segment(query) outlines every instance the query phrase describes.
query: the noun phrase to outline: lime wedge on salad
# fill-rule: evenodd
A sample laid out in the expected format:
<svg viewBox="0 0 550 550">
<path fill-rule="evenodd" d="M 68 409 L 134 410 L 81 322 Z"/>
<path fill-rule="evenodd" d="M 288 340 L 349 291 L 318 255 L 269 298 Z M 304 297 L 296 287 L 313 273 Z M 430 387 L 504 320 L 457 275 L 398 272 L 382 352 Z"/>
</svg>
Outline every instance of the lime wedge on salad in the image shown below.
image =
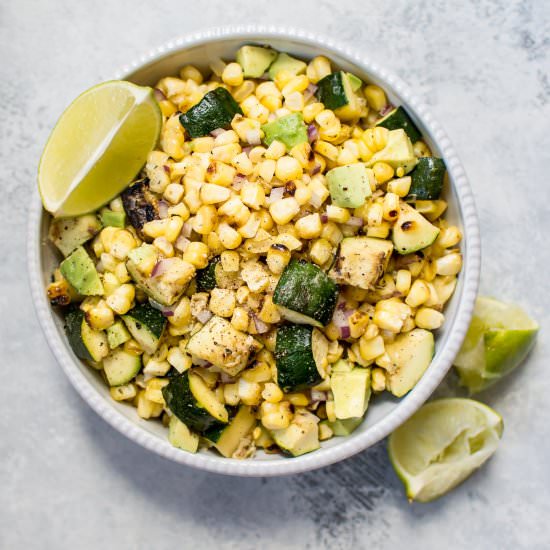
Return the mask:
<svg viewBox="0 0 550 550">
<path fill-rule="evenodd" d="M 454 362 L 460 377 L 461 384 L 467 387 L 471 393 L 478 392 L 486 388 L 512 370 L 522 362 L 534 344 L 539 327 L 519 306 L 502 302 L 488 297 L 478 297 L 476 302 L 472 321 L 461 349 Z"/>
<path fill-rule="evenodd" d="M 91 88 L 75 99 L 63 113 L 50 135 L 41 158 L 38 171 L 39 190 L 45 209 L 57 217 L 77 216 L 95 210 L 116 196 L 132 181 L 144 164 L 148 154 L 156 146 L 162 123 L 162 115 L 151 88 L 138 86 L 126 81 L 108 81 Z"/>
<path fill-rule="evenodd" d="M 470 474 L 482 465 L 496 450 L 502 434 L 503 426 L 502 418 L 491 408 L 474 400 L 461 398 L 450 398 L 433 401 L 423 406 L 407 421 L 391 434 L 389 441 L 389 454 L 393 467 L 405 486 L 407 496 L 411 501 L 428 502 L 443 495 L 467 478 Z"/>
</svg>

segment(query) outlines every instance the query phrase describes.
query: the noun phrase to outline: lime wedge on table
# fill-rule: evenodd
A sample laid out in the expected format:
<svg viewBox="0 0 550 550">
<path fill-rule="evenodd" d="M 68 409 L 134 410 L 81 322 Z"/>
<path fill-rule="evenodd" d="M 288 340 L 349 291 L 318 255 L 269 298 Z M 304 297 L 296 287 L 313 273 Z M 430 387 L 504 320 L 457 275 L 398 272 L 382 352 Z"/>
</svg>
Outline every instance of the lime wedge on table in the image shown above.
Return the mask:
<svg viewBox="0 0 550 550">
<path fill-rule="evenodd" d="M 64 112 L 50 135 L 39 164 L 38 177 L 39 188 L 44 207 L 55 216 L 74 216 L 95 210 L 120 193 L 135 177 L 145 162 L 147 156 L 157 142 L 162 123 L 162 117 L 151 88 L 141 87 L 125 81 L 110 81 L 98 85 L 81 94 Z"/>
<path fill-rule="evenodd" d="M 492 298 L 478 297 L 475 307 L 472 321 L 461 349 L 454 362 L 461 380 L 461 384 L 465 386 L 473 393 L 483 390 L 519 365 L 529 352 L 535 341 L 539 326 L 519 306 L 501 302 Z"/>
<path fill-rule="evenodd" d="M 404 484 L 409 499 L 424 502 L 430 501 L 444 494 L 468 477 L 473 471 L 481 466 L 496 451 L 503 429 L 502 418 L 491 408 L 474 400 L 459 398 L 448 398 L 427 403 L 389 437 L 389 456 L 396 472 Z"/>
</svg>

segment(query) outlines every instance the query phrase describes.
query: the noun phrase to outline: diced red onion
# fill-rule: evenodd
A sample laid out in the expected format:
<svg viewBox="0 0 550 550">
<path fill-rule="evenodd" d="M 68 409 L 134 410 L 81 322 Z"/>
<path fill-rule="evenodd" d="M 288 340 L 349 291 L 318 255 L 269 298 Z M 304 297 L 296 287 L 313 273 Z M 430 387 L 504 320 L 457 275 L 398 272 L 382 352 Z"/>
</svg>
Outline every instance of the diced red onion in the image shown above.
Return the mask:
<svg viewBox="0 0 550 550">
<path fill-rule="evenodd" d="M 285 187 L 274 187 L 271 191 L 269 195 L 266 199 L 267 204 L 269 205 L 282 199 L 285 191 Z"/>
<path fill-rule="evenodd" d="M 169 206 L 167 202 L 163 200 L 159 200 L 161 201 L 158 201 L 158 209 L 159 217 L 162 219 L 167 218 L 169 214 L 168 211 Z"/>
<path fill-rule="evenodd" d="M 246 140 L 249 144 L 254 145 L 260 145 L 261 143 L 261 139 L 260 130 L 256 129 L 251 129 L 246 132 Z"/>
<path fill-rule="evenodd" d="M 175 242 L 175 248 L 180 251 L 184 252 L 188 246 L 190 242 L 190 240 L 182 235 L 180 233 L 180 235 Z"/>
<path fill-rule="evenodd" d="M 103 264 L 101 260 L 100 259 L 96 265 L 96 269 L 99 273 L 103 273 L 105 269 Z"/>
<path fill-rule="evenodd" d="M 354 227 L 361 227 L 365 224 L 362 218 L 354 216 L 352 216 L 346 223 L 345 225 L 348 225 Z"/>
<path fill-rule="evenodd" d="M 253 317 L 255 326 L 258 333 L 260 334 L 264 334 L 269 331 L 269 326 L 254 315 Z"/>
<path fill-rule="evenodd" d="M 217 128 L 210 132 L 210 135 L 215 138 L 224 133 L 226 131 L 222 128 Z"/>
<path fill-rule="evenodd" d="M 163 167 L 164 171 L 168 174 L 170 174 L 171 170 L 169 165 L 163 165 Z"/>
<path fill-rule="evenodd" d="M 350 328 L 349 326 L 342 326 L 344 327 L 339 327 L 339 332 L 340 336 L 342 339 L 346 339 L 350 337 L 351 333 Z"/>
<path fill-rule="evenodd" d="M 344 315 L 347 321 L 349 318 L 354 312 L 354 310 L 352 309 L 346 309 L 344 310 L 343 311 Z"/>
<path fill-rule="evenodd" d="M 245 176 L 241 174 L 236 174 L 233 179 L 232 188 L 236 191 L 240 191 L 243 185 L 248 181 L 246 177 L 247 176 Z"/>
<path fill-rule="evenodd" d="M 319 134 L 317 126 L 312 123 L 308 125 L 307 131 L 308 139 L 309 143 L 312 143 L 319 138 Z"/>
<path fill-rule="evenodd" d="M 387 115 L 388 113 L 392 111 L 394 107 L 390 104 L 389 103 L 383 107 L 379 112 L 380 115 L 383 116 Z"/>
<path fill-rule="evenodd" d="M 155 99 L 159 102 L 167 99 L 165 95 L 160 89 L 156 88 L 153 89 L 154 93 Z"/>
<path fill-rule="evenodd" d="M 187 222 L 184 222 L 180 235 L 188 239 L 191 235 L 192 231 L 192 227 L 191 223 Z"/>
<path fill-rule="evenodd" d="M 213 315 L 209 310 L 206 309 L 201 311 L 195 317 L 203 324 L 207 323 Z"/>
<path fill-rule="evenodd" d="M 319 173 L 321 170 L 321 165 L 318 163 L 317 162 L 311 171 L 311 175 L 315 175 Z"/>
<path fill-rule="evenodd" d="M 268 72 L 266 70 L 259 78 L 259 80 L 270 80 L 270 77 Z"/>
<path fill-rule="evenodd" d="M 321 222 L 323 223 L 327 223 L 328 221 L 328 215 L 325 213 L 324 213 L 320 215 Z"/>
<path fill-rule="evenodd" d="M 275 113 L 270 113 L 268 116 L 268 121 L 271 122 L 277 119 L 277 117 Z"/>
<path fill-rule="evenodd" d="M 168 270 L 170 266 L 173 262 L 174 258 L 164 258 L 157 262 L 153 269 L 151 273 L 151 277 L 154 278 L 163 275 Z"/>
<path fill-rule="evenodd" d="M 151 306 L 161 312 L 163 316 L 168 317 L 170 317 L 174 315 L 174 313 L 173 306 L 165 306 L 156 301 L 151 298 L 149 298 L 149 302 Z"/>
<path fill-rule="evenodd" d="M 226 384 L 235 382 L 235 378 L 226 373 L 227 372 L 222 371 L 220 375 L 220 379 L 221 383 Z"/>
<path fill-rule="evenodd" d="M 242 151 L 248 156 L 253 147 L 251 146 L 246 146 L 242 148 Z"/>
<path fill-rule="evenodd" d="M 313 403 L 318 402 L 326 401 L 327 400 L 327 396 L 326 392 L 316 390 L 312 389 L 311 392 L 311 400 Z"/>
<path fill-rule="evenodd" d="M 192 360 L 193 365 L 194 365 L 205 368 L 211 365 L 211 363 L 205 360 L 195 357 L 193 357 Z"/>
<path fill-rule="evenodd" d="M 316 85 L 310 83 L 304 92 L 304 100 L 307 101 L 315 94 L 318 88 Z"/>
</svg>

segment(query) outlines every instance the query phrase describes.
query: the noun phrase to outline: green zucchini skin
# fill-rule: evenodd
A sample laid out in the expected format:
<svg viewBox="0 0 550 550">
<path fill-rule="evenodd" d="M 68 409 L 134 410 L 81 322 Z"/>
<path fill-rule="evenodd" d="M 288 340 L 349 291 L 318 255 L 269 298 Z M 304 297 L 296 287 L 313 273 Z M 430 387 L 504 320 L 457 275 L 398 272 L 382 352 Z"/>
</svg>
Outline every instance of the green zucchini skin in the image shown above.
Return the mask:
<svg viewBox="0 0 550 550">
<path fill-rule="evenodd" d="M 416 167 L 411 173 L 411 186 L 408 194 L 406 200 L 432 200 L 439 199 L 442 191 L 446 168 L 444 161 L 440 158 L 434 157 L 420 157 Z"/>
<path fill-rule="evenodd" d="M 166 324 L 167 320 L 162 314 L 161 312 L 151 306 L 147 302 L 136 306 L 125 315 L 132 318 L 137 322 L 145 326 L 157 339 L 161 337 Z"/>
<path fill-rule="evenodd" d="M 231 122 L 235 114 L 242 114 L 242 111 L 237 103 L 226 89 L 221 86 L 205 94 L 201 101 L 179 117 L 180 122 L 185 129 L 192 138 L 205 136 L 214 130 L 220 128 L 227 128 Z"/>
<path fill-rule="evenodd" d="M 213 434 L 223 430 L 226 425 L 215 418 L 204 408 L 200 406 L 190 389 L 188 371 L 177 376 L 170 378 L 170 382 L 162 389 L 162 393 L 167 405 L 175 416 L 192 430 L 202 434 L 211 429 Z"/>
<path fill-rule="evenodd" d="M 214 425 L 206 430 L 202 433 L 203 437 L 204 437 L 213 443 L 217 443 L 220 438 L 225 430 L 230 426 L 233 419 L 239 410 L 238 406 L 226 406 L 227 411 L 228 409 L 229 419 L 228 424 L 224 424 L 218 421 L 218 424 Z"/>
<path fill-rule="evenodd" d="M 273 296 L 274 303 L 311 318 L 324 326 L 330 322 L 338 298 L 338 285 L 317 266 L 302 260 L 292 260 L 285 269 L 279 280 Z"/>
<path fill-rule="evenodd" d="M 418 128 L 403 107 L 399 106 L 376 124 L 389 130 L 403 129 L 410 139 L 412 143 L 414 143 L 422 138 L 422 134 Z"/>
<path fill-rule="evenodd" d="M 316 96 L 324 105 L 326 109 L 334 110 L 348 104 L 349 100 L 344 89 L 343 74 L 340 70 L 330 74 L 322 78 L 317 84 Z"/>
<path fill-rule="evenodd" d="M 216 256 L 211 260 L 205 268 L 197 270 L 196 274 L 197 292 L 205 292 L 213 290 L 216 286 L 216 277 L 215 272 L 217 264 L 220 262 L 220 257 Z"/>
<path fill-rule="evenodd" d="M 69 343 L 75 354 L 81 359 L 89 361 L 94 361 L 94 360 L 86 347 L 82 339 L 81 332 L 82 323 L 85 322 L 84 319 L 85 315 L 83 311 L 77 308 L 67 313 L 65 317 L 65 328 Z"/>
<path fill-rule="evenodd" d="M 319 383 L 322 379 L 319 373 L 313 356 L 312 345 L 312 339 L 313 327 L 306 325 L 288 324 L 280 327 L 277 332 L 275 355 L 277 370 L 277 378 L 278 384 L 285 392 L 303 389 Z"/>
</svg>

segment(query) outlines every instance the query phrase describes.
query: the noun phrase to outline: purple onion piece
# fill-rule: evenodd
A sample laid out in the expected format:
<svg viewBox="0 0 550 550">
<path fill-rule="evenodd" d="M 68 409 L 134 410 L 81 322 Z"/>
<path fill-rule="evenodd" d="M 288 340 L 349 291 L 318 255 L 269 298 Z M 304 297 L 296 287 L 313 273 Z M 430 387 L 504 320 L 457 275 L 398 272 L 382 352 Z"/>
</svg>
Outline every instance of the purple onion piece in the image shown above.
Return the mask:
<svg viewBox="0 0 550 550">
<path fill-rule="evenodd" d="M 343 327 L 339 327 L 340 337 L 344 339 L 345 339 L 349 338 L 351 334 L 349 326 L 341 326 Z"/>
<path fill-rule="evenodd" d="M 153 89 L 155 99 L 159 102 L 167 99 L 167 98 L 163 92 L 159 89 L 158 88 L 154 88 L 154 91 Z"/>
<path fill-rule="evenodd" d="M 317 128 L 315 124 L 312 123 L 308 125 L 307 130 L 308 139 L 309 143 L 312 143 L 319 138 L 319 133 Z"/>
</svg>

